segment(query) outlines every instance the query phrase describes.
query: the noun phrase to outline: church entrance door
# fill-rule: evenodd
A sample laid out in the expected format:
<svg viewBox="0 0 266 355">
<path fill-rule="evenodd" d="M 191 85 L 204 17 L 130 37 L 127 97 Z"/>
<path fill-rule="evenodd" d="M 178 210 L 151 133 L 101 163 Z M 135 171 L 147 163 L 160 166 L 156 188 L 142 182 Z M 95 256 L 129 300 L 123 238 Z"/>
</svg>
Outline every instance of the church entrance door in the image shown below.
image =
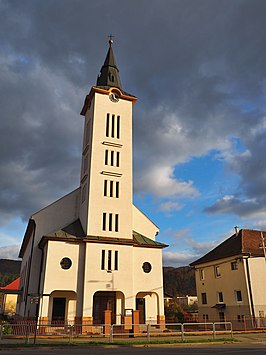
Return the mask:
<svg viewBox="0 0 266 355">
<path fill-rule="evenodd" d="M 93 301 L 93 323 L 96 324 L 104 324 L 105 322 L 104 315 L 104 311 L 106 310 L 110 310 L 112 311 L 111 316 L 111 320 L 112 324 L 115 324 L 116 316 L 116 293 L 113 291 L 99 291 L 94 294 Z"/>
<path fill-rule="evenodd" d="M 139 310 L 139 323 L 141 324 L 145 324 L 145 298 L 136 298 L 136 310 Z"/>
<path fill-rule="evenodd" d="M 53 300 L 52 318 L 52 322 L 57 323 L 64 323 L 65 319 L 66 300 L 66 298 L 58 297 L 54 297 Z"/>
</svg>

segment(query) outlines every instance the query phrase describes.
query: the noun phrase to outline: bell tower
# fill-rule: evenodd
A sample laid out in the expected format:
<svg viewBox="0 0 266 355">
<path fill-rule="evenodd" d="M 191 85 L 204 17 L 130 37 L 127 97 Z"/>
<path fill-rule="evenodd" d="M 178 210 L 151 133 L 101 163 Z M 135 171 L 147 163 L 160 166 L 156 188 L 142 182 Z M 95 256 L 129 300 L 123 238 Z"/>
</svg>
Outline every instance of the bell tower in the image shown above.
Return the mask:
<svg viewBox="0 0 266 355">
<path fill-rule="evenodd" d="M 134 96 L 123 91 L 112 47 L 114 43 L 110 35 L 109 47 L 106 58 L 98 76 L 96 85 L 91 88 L 90 92 L 86 97 L 81 113 L 85 117 L 82 154 L 82 162 L 80 182 L 80 219 L 86 235 L 96 237 L 119 238 L 132 239 L 132 107 L 136 100 Z"/>
</svg>

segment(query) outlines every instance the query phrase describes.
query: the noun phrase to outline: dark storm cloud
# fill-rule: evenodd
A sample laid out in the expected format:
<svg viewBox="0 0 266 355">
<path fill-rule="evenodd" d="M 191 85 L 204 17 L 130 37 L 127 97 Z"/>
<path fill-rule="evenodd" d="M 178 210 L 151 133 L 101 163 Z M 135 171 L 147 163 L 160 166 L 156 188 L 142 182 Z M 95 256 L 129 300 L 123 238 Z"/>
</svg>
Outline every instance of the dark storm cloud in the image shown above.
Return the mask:
<svg viewBox="0 0 266 355">
<path fill-rule="evenodd" d="M 0 2 L 1 19 L 0 26 L 0 58 L 1 142 L 0 207 L 2 218 L 6 219 L 16 214 L 26 218 L 35 211 L 78 186 L 82 127 L 82 118 L 78 117 L 83 100 L 90 86 L 94 84 L 107 50 L 107 36 L 111 31 L 115 36 L 114 48 L 124 89 L 140 97 L 134 112 L 134 136 L 135 186 L 136 192 L 149 192 L 162 197 L 175 198 L 179 196 L 195 197 L 199 195 L 199 191 L 192 181 L 177 181 L 173 173 L 175 166 L 192 158 L 206 154 L 213 148 L 221 152 L 231 171 L 239 175 L 241 184 L 232 200 L 239 199 L 226 211 L 242 214 L 239 205 L 245 205 L 247 199 L 253 201 L 250 210 L 256 213 L 258 202 L 266 200 L 266 190 L 264 182 L 266 171 L 263 154 L 265 129 L 260 131 L 264 121 L 265 113 L 266 34 L 264 17 L 266 8 L 265 1 L 224 0 L 110 1 L 60 0 L 54 1 L 12 1 Z M 231 151 L 232 137 L 239 137 L 249 155 L 244 156 Z M 218 201 L 207 212 L 225 212 L 225 206 Z M 248 134 L 253 126 L 259 129 L 253 134 Z M 158 170 L 162 176 L 158 187 Z"/>
</svg>

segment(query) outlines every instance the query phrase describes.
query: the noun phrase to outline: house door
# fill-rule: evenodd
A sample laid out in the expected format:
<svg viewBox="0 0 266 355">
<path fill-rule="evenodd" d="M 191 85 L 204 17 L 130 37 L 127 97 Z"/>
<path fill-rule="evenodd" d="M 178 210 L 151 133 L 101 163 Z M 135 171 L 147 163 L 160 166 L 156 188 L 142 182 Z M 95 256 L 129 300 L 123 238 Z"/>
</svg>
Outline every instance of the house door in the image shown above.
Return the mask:
<svg viewBox="0 0 266 355">
<path fill-rule="evenodd" d="M 93 301 L 93 323 L 96 324 L 104 324 L 105 322 L 104 315 L 104 311 L 106 310 L 110 310 L 112 311 L 111 316 L 111 320 L 112 324 L 115 324 L 116 314 L 116 293 L 113 291 L 99 291 L 94 294 Z"/>
<path fill-rule="evenodd" d="M 141 311 L 139 313 L 139 320 L 140 324 L 145 324 L 145 298 L 136 298 L 136 310 L 137 310 Z"/>
<path fill-rule="evenodd" d="M 52 318 L 52 322 L 57 322 L 64 323 L 65 319 L 65 318 L 66 298 L 53 297 L 53 301 Z"/>
</svg>

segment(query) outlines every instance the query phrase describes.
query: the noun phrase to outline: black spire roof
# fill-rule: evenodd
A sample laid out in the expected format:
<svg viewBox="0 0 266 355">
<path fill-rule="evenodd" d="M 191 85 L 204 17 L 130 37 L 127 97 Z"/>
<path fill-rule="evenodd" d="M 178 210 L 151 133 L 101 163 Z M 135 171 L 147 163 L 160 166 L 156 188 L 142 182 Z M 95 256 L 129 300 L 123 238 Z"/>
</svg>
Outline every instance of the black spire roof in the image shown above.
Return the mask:
<svg viewBox="0 0 266 355">
<path fill-rule="evenodd" d="M 113 36 L 110 36 L 109 43 L 109 47 L 105 61 L 100 71 L 100 74 L 97 79 L 97 84 L 95 84 L 99 87 L 116 87 L 120 89 L 122 89 L 119 75 L 119 71 L 117 67 L 112 47 L 113 42 L 112 37 Z"/>
</svg>

